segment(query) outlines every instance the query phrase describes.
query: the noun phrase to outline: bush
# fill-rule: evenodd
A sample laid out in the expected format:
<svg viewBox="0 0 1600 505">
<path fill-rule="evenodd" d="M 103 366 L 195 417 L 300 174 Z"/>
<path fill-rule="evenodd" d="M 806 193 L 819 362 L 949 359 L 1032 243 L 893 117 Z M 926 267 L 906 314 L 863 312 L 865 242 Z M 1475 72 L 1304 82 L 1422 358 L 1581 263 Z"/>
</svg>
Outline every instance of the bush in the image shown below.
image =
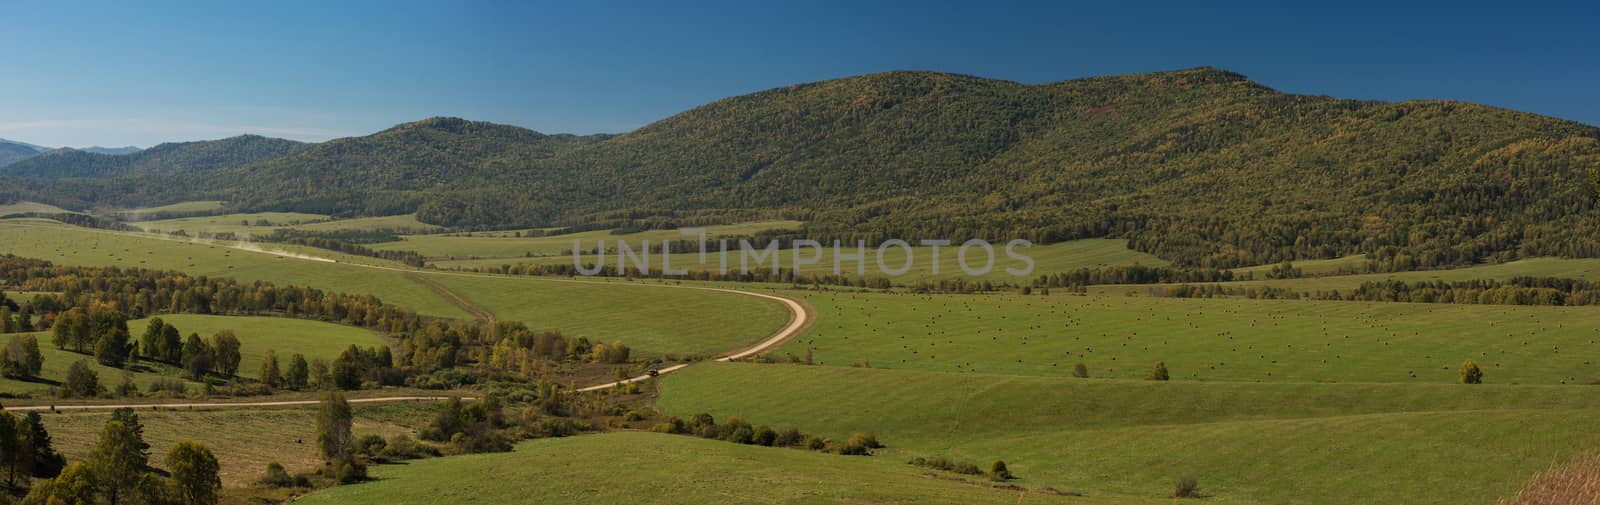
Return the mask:
<svg viewBox="0 0 1600 505">
<path fill-rule="evenodd" d="M 295 480 L 290 476 L 282 465 L 276 462 L 271 462 L 267 466 L 265 475 L 258 480 L 259 484 L 267 486 L 280 488 L 295 487 Z"/>
<path fill-rule="evenodd" d="M 1004 461 L 1000 460 L 997 460 L 992 463 L 989 475 L 993 478 L 999 480 L 1009 480 L 1015 478 L 1013 474 L 1008 469 Z"/>
<path fill-rule="evenodd" d="M 1154 367 L 1148 380 L 1165 381 L 1169 380 L 1169 374 L 1166 365 L 1162 362 L 1157 362 Z"/>
<path fill-rule="evenodd" d="M 1184 476 L 1175 483 L 1174 498 L 1196 498 L 1200 497 L 1200 487 L 1196 478 L 1188 476 Z"/>
<path fill-rule="evenodd" d="M 806 448 L 810 450 L 817 451 L 825 450 L 828 446 L 828 442 L 825 438 L 812 436 L 808 438 L 806 442 Z"/>
<path fill-rule="evenodd" d="M 387 443 L 380 435 L 374 434 L 369 434 L 358 439 L 355 444 L 355 450 L 362 454 L 370 456 L 377 456 L 386 448 Z"/>
<path fill-rule="evenodd" d="M 1089 371 L 1086 365 L 1082 363 L 1079 363 L 1074 366 L 1074 369 L 1072 375 L 1077 378 L 1089 378 Z"/>
<path fill-rule="evenodd" d="M 908 462 L 910 464 L 930 468 L 937 470 L 967 475 L 982 475 L 983 473 L 976 465 L 969 463 L 957 463 L 942 457 L 925 458 L 917 457 Z"/>
<path fill-rule="evenodd" d="M 754 437 L 754 445 L 771 446 L 775 445 L 778 435 L 772 428 L 765 426 L 760 426 L 755 430 Z"/>
<path fill-rule="evenodd" d="M 1463 384 L 1481 384 L 1484 375 L 1481 369 L 1473 360 L 1469 359 L 1464 361 L 1459 370 L 1459 382 Z"/>
<path fill-rule="evenodd" d="M 790 428 L 778 433 L 773 445 L 781 447 L 800 447 L 805 441 L 805 436 L 796 429 Z"/>
<path fill-rule="evenodd" d="M 363 481 L 368 478 L 366 466 L 352 455 L 347 454 L 331 464 L 331 473 L 329 476 L 342 484 L 348 484 Z"/>
<path fill-rule="evenodd" d="M 400 460 L 419 459 L 429 457 L 437 457 L 441 455 L 440 451 L 435 447 L 415 441 L 405 434 L 401 433 L 394 436 L 385 444 L 380 455 L 385 460 Z"/>
</svg>

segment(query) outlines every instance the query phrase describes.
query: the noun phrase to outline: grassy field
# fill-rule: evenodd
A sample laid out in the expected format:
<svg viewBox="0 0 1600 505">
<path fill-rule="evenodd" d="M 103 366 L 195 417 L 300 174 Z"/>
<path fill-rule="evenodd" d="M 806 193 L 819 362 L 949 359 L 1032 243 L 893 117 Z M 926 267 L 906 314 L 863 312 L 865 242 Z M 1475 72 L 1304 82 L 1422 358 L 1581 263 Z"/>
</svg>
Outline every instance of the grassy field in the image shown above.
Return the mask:
<svg viewBox="0 0 1600 505">
<path fill-rule="evenodd" d="M 1505 280 L 1522 276 L 1571 278 L 1600 281 L 1600 259 L 1531 258 L 1500 264 L 1476 266 L 1456 269 L 1315 277 L 1288 279 L 1264 280 L 1265 272 L 1271 266 L 1240 269 L 1255 271 L 1258 280 L 1216 283 L 1225 287 L 1253 287 L 1270 286 L 1300 291 L 1345 290 L 1357 288 L 1364 282 L 1395 280 L 1410 282 L 1425 281 L 1461 281 L 1487 279 Z M 1089 293 L 1125 295 L 1145 295 L 1161 285 L 1103 285 L 1088 287 Z M 1327 263 L 1313 262 L 1304 268 L 1308 275 L 1315 271 L 1331 271 L 1337 267 L 1329 267 Z M 1338 262 L 1347 260 L 1323 260 L 1327 262 Z M 1301 262 L 1294 265 L 1300 268 Z"/>
<path fill-rule="evenodd" d="M 233 330 L 241 342 L 241 362 L 239 375 L 256 379 L 264 352 L 269 349 L 276 350 L 282 366 L 286 367 L 288 358 L 295 353 L 305 354 L 308 359 L 320 358 L 331 360 L 348 345 L 355 344 L 364 347 L 387 345 L 384 339 L 364 329 L 314 321 L 282 318 L 213 316 L 181 314 L 160 316 L 167 323 L 177 326 L 185 337 L 191 333 L 198 333 L 204 339 L 224 329 Z M 39 339 L 45 360 L 41 376 L 50 381 L 63 380 L 71 364 L 80 360 L 87 361 L 98 374 L 102 385 L 111 388 L 120 381 L 121 370 L 96 363 L 93 356 L 57 349 L 50 343 L 49 333 L 41 332 L 34 335 Z M 142 362 L 134 380 L 145 391 L 150 382 L 161 377 L 173 378 L 181 375 L 176 369 Z M 0 378 L 0 391 L 14 393 L 35 391 L 50 388 L 51 382 L 30 382 Z M 129 327 L 136 343 L 148 324 L 148 319 L 129 322 Z M 0 340 L 9 341 L 11 335 L 2 335 Z"/>
<path fill-rule="evenodd" d="M 193 213 L 214 211 L 223 208 L 225 201 L 190 201 L 161 206 L 130 209 L 117 212 L 135 219 L 140 215 L 166 213 Z"/>
<path fill-rule="evenodd" d="M 1121 265 L 1165 266 L 1170 263 L 1157 257 L 1128 249 L 1124 239 L 1085 239 L 1018 249 L 1017 253 L 1033 257 L 1035 264 L 1032 275 L 1018 277 L 1006 272 L 1006 268 L 1023 269 L 1026 264 L 1007 256 L 1003 244 L 996 245 L 993 269 L 978 279 L 1005 284 L 1023 284 L 1031 282 L 1040 274 Z M 910 270 L 891 279 L 901 284 L 923 279 L 971 277 L 962 271 L 956 247 L 940 247 L 936 271 L 931 247 L 912 247 Z M 558 255 L 528 258 L 441 261 L 434 263 L 441 268 L 467 267 L 495 267 L 511 264 L 572 264 L 570 240 Z M 692 270 L 719 271 L 721 266 L 716 244 L 712 242 L 706 262 L 700 263 L 698 253 L 674 254 L 669 257 L 672 267 Z M 839 260 L 840 271 L 847 275 L 858 275 L 864 267 L 867 277 L 888 277 L 879 266 L 876 245 L 866 247 L 865 264 L 845 257 Z M 815 263 L 802 264 L 801 273 L 831 274 L 834 270 L 835 255 L 830 244 L 824 247 Z M 907 263 L 904 249 L 890 247 L 884 251 L 884 265 L 891 270 L 901 269 Z M 775 261 L 785 270 L 795 264 L 795 250 L 780 250 Z M 727 258 L 729 270 L 739 271 L 741 258 L 737 244 L 731 244 Z M 981 270 L 986 258 L 981 249 L 970 249 L 967 265 Z M 758 262 L 752 259 L 748 265 L 751 270 L 771 269 L 772 261 Z M 617 254 L 607 254 L 604 261 L 608 268 L 615 269 L 618 262 Z M 651 268 L 662 268 L 662 258 L 657 254 L 649 259 Z M 801 262 L 811 262 L 813 251 L 801 250 Z M 583 263 L 597 263 L 596 255 L 586 254 L 582 256 Z M 849 256 L 856 252 L 855 248 L 841 246 L 841 252 Z M 629 238 L 631 247 L 638 248 L 641 242 Z M 594 241 L 585 241 L 584 245 L 592 248 Z M 611 239 L 607 238 L 608 247 L 614 247 Z"/>
<path fill-rule="evenodd" d="M 309 505 L 490 503 L 499 504 L 580 503 L 598 505 L 685 504 L 694 503 L 745 504 L 1086 504 L 1158 504 L 1166 501 L 1097 496 L 1072 498 L 994 489 L 982 484 L 937 478 L 894 457 L 848 457 L 796 450 L 747 446 L 684 436 L 629 432 L 523 442 L 514 452 L 435 459 L 373 468 L 377 482 L 331 488 L 295 502 Z"/>
<path fill-rule="evenodd" d="M 781 304 L 752 297 L 712 291 L 633 286 L 622 280 L 581 283 L 552 278 L 469 276 L 461 274 L 410 272 L 357 267 L 350 262 L 387 263 L 369 258 L 355 258 L 307 249 L 303 252 L 339 258 L 342 263 L 330 263 L 229 248 L 218 245 L 166 240 L 138 234 L 115 233 L 32 221 L 0 221 L 0 252 L 50 260 L 64 264 L 133 266 L 176 270 L 199 275 L 221 275 L 248 281 L 261 280 L 379 296 L 383 301 L 413 308 L 425 314 L 451 318 L 472 318 L 467 308 L 488 310 L 501 320 L 523 320 L 535 328 L 558 329 L 569 334 L 607 341 L 619 339 L 645 353 L 714 354 L 761 340 L 785 324 L 789 315 Z"/>
<path fill-rule="evenodd" d="M 137 412 L 144 427 L 144 438 L 151 446 L 151 465 L 163 468 L 165 452 L 180 440 L 191 439 L 204 442 L 217 455 L 224 486 L 231 487 L 246 485 L 263 475 L 267 463 L 278 462 L 293 472 L 312 470 L 321 464 L 316 446 L 315 407 L 287 407 L 267 409 L 203 410 L 186 411 L 141 409 Z M 439 402 L 352 405 L 354 414 L 353 425 L 357 437 L 372 433 L 387 436 L 399 433 L 414 434 L 439 408 Z M 52 436 L 55 447 L 71 460 L 81 460 L 89 455 L 101 428 L 111 415 L 108 411 L 62 411 L 57 413 L 44 413 L 43 418 Z"/>
<path fill-rule="evenodd" d="M 498 319 L 523 321 L 535 329 L 558 329 L 567 335 L 588 337 L 592 341 L 620 340 L 636 350 L 646 353 L 678 353 L 712 355 L 756 343 L 780 329 L 790 318 L 788 310 L 780 303 L 739 294 L 668 287 L 652 283 L 637 283 L 614 279 L 571 282 L 557 278 L 436 275 L 432 279 L 494 314 Z"/>
<path fill-rule="evenodd" d="M 72 265 L 138 267 L 174 270 L 196 275 L 226 276 L 245 281 L 261 280 L 288 285 L 301 285 L 342 292 L 374 294 L 386 302 L 406 306 L 424 314 L 450 318 L 465 318 L 470 316 L 446 298 L 407 278 L 405 273 L 376 270 L 230 248 L 221 245 L 167 240 L 136 234 L 116 233 L 36 221 L 0 220 L 0 253 L 8 253 Z M 315 252 L 320 256 L 340 257 L 332 252 Z"/>
<path fill-rule="evenodd" d="M 328 217 L 323 215 L 285 212 L 264 212 L 192 217 L 138 222 L 133 225 L 146 230 L 158 230 L 165 233 L 181 230 L 192 236 L 202 233 L 233 233 L 243 239 L 256 234 L 266 235 L 278 228 L 283 228 L 310 222 L 326 221 Z M 268 226 L 257 226 L 259 220 L 268 221 Z"/>
<path fill-rule="evenodd" d="M 579 240 L 586 247 L 593 247 L 600 239 L 611 245 L 617 240 L 627 240 L 632 245 L 641 244 L 644 239 L 657 244 L 664 240 L 682 240 L 697 239 L 698 235 L 685 235 L 677 230 L 655 230 L 614 236 L 611 231 L 602 230 L 542 237 L 514 237 L 505 232 L 494 232 L 408 236 L 402 241 L 372 245 L 374 249 L 415 251 L 429 258 L 523 258 L 527 256 L 550 256 L 570 254 L 574 240 Z M 796 221 L 764 221 L 758 222 L 704 227 L 710 236 L 744 235 L 771 229 L 791 229 L 801 225 Z"/>
<path fill-rule="evenodd" d="M 1470 357 L 1484 367 L 1488 382 L 1536 384 L 1580 383 L 1600 380 L 1600 307 L 1548 307 L 1229 299 L 1175 299 L 1140 297 L 994 294 L 988 295 L 927 295 L 781 290 L 812 303 L 820 319 L 811 329 L 779 350 L 801 356 L 810 347 L 817 361 L 831 365 L 870 363 L 872 367 L 1053 376 L 1068 376 L 1076 363 L 1085 363 L 1094 377 L 1144 378 L 1156 361 L 1165 361 L 1175 380 L 1450 383 L 1457 379 L 1457 366 Z"/>
<path fill-rule="evenodd" d="M 22 201 L 8 204 L 0 204 L 0 216 L 18 213 L 77 213 L 48 204 L 33 202 Z"/>
<path fill-rule="evenodd" d="M 440 227 L 418 221 L 414 214 L 363 218 L 343 219 L 292 226 L 293 229 L 312 231 L 380 230 L 399 230 L 423 232 L 441 229 Z"/>
<path fill-rule="evenodd" d="M 1571 456 L 1600 449 L 1600 434 L 1573 426 L 1573 421 L 1600 414 L 1600 397 L 1589 386 L 1516 386 L 1496 385 L 1147 382 L 792 365 L 716 364 L 697 365 L 665 378 L 659 407 L 677 416 L 708 412 L 720 418 L 742 416 L 754 423 L 796 427 L 834 437 L 873 431 L 897 456 L 940 455 L 967 461 L 1005 460 L 1024 486 L 1050 486 L 1098 495 L 1162 496 L 1180 475 L 1195 475 L 1214 503 L 1241 502 L 1300 504 L 1487 504 L 1509 494 L 1533 474 Z"/>
</svg>

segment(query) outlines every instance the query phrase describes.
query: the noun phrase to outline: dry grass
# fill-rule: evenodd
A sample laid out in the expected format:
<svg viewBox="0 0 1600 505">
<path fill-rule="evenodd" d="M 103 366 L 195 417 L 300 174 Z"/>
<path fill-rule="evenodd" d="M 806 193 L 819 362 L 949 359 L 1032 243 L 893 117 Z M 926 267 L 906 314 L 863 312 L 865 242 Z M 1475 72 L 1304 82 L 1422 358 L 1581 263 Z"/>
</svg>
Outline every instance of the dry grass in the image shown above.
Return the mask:
<svg viewBox="0 0 1600 505">
<path fill-rule="evenodd" d="M 1500 505 L 1591 505 L 1600 504 L 1600 456 L 1593 456 L 1577 460 L 1564 466 L 1555 467 L 1537 476 L 1513 498 L 1499 501 Z"/>
</svg>

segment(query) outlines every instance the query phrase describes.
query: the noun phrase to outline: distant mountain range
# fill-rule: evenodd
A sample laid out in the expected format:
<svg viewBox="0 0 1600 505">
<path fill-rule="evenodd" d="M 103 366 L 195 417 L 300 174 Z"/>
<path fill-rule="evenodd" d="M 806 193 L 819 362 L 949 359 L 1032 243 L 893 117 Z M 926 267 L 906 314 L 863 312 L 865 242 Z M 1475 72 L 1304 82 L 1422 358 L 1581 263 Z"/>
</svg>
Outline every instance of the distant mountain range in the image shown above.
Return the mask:
<svg viewBox="0 0 1600 505">
<path fill-rule="evenodd" d="M 58 149 L 44 147 L 18 141 L 0 139 L 0 166 L 8 165 L 13 162 L 58 150 Z M 76 150 L 92 153 L 111 155 L 124 155 L 138 152 L 142 149 L 134 146 L 118 147 L 95 147 L 77 148 Z"/>
<path fill-rule="evenodd" d="M 12 198 L 33 198 L 71 207 L 162 204 L 185 200 L 227 200 L 231 209 L 304 211 L 342 215 L 413 213 L 429 223 L 466 228 L 572 225 L 648 227 L 780 215 L 808 222 L 802 233 L 815 238 L 1028 238 L 1038 242 L 1105 236 L 1129 238 L 1131 246 L 1186 265 L 1221 267 L 1362 253 L 1413 266 L 1457 264 L 1535 255 L 1600 257 L 1600 216 L 1594 179 L 1600 163 L 1600 128 L 1532 114 L 1452 101 L 1372 102 L 1280 93 L 1230 71 L 1201 69 L 1090 78 L 1036 85 L 930 72 L 890 72 L 791 86 L 719 100 L 621 135 L 548 135 L 512 126 L 441 117 L 405 124 L 374 134 L 310 145 L 257 137 L 158 146 L 131 156 L 54 153 L 0 167 Z"/>
</svg>

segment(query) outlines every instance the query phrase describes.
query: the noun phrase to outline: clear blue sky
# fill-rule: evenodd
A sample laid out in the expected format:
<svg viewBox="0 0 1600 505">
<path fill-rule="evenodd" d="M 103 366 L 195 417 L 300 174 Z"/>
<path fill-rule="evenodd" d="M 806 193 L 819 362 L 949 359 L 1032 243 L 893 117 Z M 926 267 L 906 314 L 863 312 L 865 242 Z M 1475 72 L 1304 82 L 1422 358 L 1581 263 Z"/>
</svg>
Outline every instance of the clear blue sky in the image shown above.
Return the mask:
<svg viewBox="0 0 1600 505">
<path fill-rule="evenodd" d="M 770 1 L 606 3 L 594 7 L 526 2 L 94 2 L 0 0 L 0 137 L 52 146 L 123 145 L 223 137 L 246 132 L 305 140 L 371 133 L 396 123 L 442 114 L 514 124 L 546 132 L 624 132 L 714 99 L 795 83 L 897 69 L 939 70 L 1036 84 L 1103 74 L 1157 71 L 1208 65 L 1234 70 L 1282 91 L 1382 100 L 1433 98 L 1467 100 L 1600 125 L 1600 8 L 1592 2 L 1402 7 L 1398 1 L 1370 4 L 1277 2 L 1212 10 L 1192 1 L 1165 5 L 971 2 L 962 4 Z"/>
</svg>

